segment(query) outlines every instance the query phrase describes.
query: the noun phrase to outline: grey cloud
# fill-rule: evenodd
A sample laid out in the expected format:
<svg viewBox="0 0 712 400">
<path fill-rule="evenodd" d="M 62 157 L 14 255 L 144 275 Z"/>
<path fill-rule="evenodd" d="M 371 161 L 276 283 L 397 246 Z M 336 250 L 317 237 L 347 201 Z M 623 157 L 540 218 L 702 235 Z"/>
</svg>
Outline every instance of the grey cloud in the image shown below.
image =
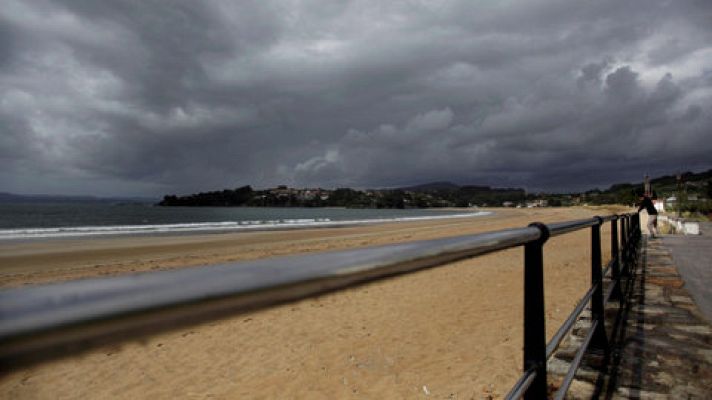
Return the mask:
<svg viewBox="0 0 712 400">
<path fill-rule="evenodd" d="M 606 89 L 611 96 L 612 100 L 622 100 L 624 101 L 632 98 L 639 93 L 638 74 L 631 70 L 629 66 L 625 66 L 617 69 L 606 77 Z"/>
<path fill-rule="evenodd" d="M 449 123 L 457 117 L 448 110 L 435 110 L 416 116 L 400 128 L 383 124 L 371 132 L 351 131 L 332 151 L 332 169 L 326 169 L 324 163 L 311 172 L 302 166 L 298 173 L 312 172 L 318 179 L 331 179 L 333 170 L 350 171 L 357 183 L 363 184 L 377 176 L 383 179 L 382 184 L 398 181 L 397 176 L 407 170 L 407 176 L 429 176 L 431 170 L 444 171 L 445 176 L 458 177 L 462 180 L 502 178 L 498 173 L 513 173 L 521 175 L 518 182 L 540 182 L 545 187 L 555 185 L 564 189 L 557 177 L 566 176 L 568 183 L 580 189 L 595 184 L 604 184 L 616 174 L 627 176 L 666 169 L 704 166 L 711 147 L 703 138 L 709 135 L 710 114 L 697 105 L 686 109 L 676 109 L 684 91 L 675 83 L 671 74 L 665 74 L 653 88 L 647 89 L 641 86 L 637 73 L 626 65 L 609 72 L 595 96 L 583 88 L 579 94 L 568 93 L 567 103 L 531 93 L 522 100 L 511 99 L 481 121 L 466 125 L 453 126 Z M 424 116 L 442 114 L 446 111 L 448 119 L 436 127 L 432 135 L 420 135 L 414 121 L 424 120 Z M 574 90 L 578 83 L 571 77 L 569 89 Z M 393 157 L 400 152 L 407 153 L 410 157 Z M 592 70 L 584 65 L 583 75 Z"/>
<path fill-rule="evenodd" d="M 0 189 L 27 192 L 27 181 L 56 192 L 65 181 L 67 190 L 86 193 L 117 190 L 143 194 L 181 193 L 239 185 L 395 186 L 437 180 L 562 190 L 640 178 L 645 171 L 667 173 L 682 168 L 710 168 L 712 99 L 712 24 L 706 24 L 712 9 L 707 2 L 606 1 L 577 4 L 562 0 L 544 0 L 516 3 L 449 1 L 435 3 L 387 2 L 180 1 L 102 2 L 73 0 L 25 2 L 9 0 L 0 13 Z"/>
</svg>

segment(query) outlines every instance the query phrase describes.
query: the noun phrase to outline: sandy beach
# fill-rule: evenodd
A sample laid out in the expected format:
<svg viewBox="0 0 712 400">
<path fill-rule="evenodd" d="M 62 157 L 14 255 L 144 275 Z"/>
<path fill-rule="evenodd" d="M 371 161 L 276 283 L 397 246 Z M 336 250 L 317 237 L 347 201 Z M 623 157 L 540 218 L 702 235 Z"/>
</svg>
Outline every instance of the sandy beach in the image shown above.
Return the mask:
<svg viewBox="0 0 712 400">
<path fill-rule="evenodd" d="M 256 312 L 248 313 L 99 349 L 39 365 L 13 370 L 0 377 L 0 399 L 107 398 L 333 399 L 338 398 L 410 399 L 417 398 L 462 399 L 501 398 L 521 373 L 522 319 L 522 248 L 453 263 L 446 266 Z M 599 208 L 547 208 L 539 209 L 496 209 L 494 216 L 305 230 L 171 236 L 70 239 L 0 244 L 0 288 L 74 279 L 194 266 L 453 236 L 524 226 L 533 221 L 551 222 L 585 218 L 624 210 Z M 551 337 L 590 285 L 589 230 L 584 230 L 552 239 L 546 244 L 545 265 L 547 332 Z M 610 258 L 607 223 L 603 230 L 604 263 Z"/>
</svg>

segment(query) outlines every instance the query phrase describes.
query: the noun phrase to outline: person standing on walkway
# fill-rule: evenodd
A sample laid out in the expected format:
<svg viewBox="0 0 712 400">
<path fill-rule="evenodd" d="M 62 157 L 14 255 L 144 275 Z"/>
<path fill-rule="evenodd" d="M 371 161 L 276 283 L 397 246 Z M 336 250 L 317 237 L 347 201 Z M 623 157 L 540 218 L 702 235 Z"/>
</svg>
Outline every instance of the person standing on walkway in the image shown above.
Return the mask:
<svg viewBox="0 0 712 400">
<path fill-rule="evenodd" d="M 638 211 L 639 212 L 644 208 L 648 214 L 648 218 L 647 227 L 649 233 L 652 238 L 658 235 L 657 226 L 657 217 L 658 213 L 649 195 L 645 194 L 642 199 Z"/>
</svg>

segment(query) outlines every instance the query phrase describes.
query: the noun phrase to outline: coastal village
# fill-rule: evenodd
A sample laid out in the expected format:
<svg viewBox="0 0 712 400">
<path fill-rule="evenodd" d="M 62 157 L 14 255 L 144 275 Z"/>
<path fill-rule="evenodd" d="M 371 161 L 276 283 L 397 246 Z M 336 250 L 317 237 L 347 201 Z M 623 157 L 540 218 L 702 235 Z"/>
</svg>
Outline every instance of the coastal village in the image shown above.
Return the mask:
<svg viewBox="0 0 712 400">
<path fill-rule="evenodd" d="M 168 195 L 158 204 L 163 206 L 231 206 L 272 207 L 336 207 L 359 208 L 393 208 L 494 207 L 526 208 L 618 204 L 635 204 L 640 196 L 642 184 L 615 184 L 604 190 L 596 189 L 578 193 L 529 193 L 523 188 L 495 188 L 487 186 L 467 185 L 460 186 L 449 182 L 436 182 L 417 186 L 390 189 L 369 189 L 361 190 L 349 188 L 326 189 L 322 188 L 295 188 L 284 185 L 255 191 L 251 186 L 193 194 L 184 196 Z M 659 211 L 673 211 L 698 213 L 709 213 L 712 209 L 711 199 L 712 195 L 712 170 L 700 173 L 689 173 L 645 179 L 656 188 L 652 198 Z"/>
</svg>

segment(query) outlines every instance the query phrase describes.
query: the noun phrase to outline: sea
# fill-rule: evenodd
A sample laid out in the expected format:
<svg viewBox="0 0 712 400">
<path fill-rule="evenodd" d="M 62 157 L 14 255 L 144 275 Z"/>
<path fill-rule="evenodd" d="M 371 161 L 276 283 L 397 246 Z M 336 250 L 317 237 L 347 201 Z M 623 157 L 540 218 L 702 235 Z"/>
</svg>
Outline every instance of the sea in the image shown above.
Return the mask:
<svg viewBox="0 0 712 400">
<path fill-rule="evenodd" d="M 148 203 L 68 202 L 48 203 L 28 202 L 0 203 L 0 241 L 82 237 L 93 237 L 117 235 L 159 235 L 189 233 L 233 232 L 257 230 L 278 230 L 372 224 L 376 223 L 484 216 L 490 213 L 471 209 L 454 210 L 428 209 L 354 209 L 332 208 L 262 208 L 240 207 L 160 207 Z"/>
</svg>

